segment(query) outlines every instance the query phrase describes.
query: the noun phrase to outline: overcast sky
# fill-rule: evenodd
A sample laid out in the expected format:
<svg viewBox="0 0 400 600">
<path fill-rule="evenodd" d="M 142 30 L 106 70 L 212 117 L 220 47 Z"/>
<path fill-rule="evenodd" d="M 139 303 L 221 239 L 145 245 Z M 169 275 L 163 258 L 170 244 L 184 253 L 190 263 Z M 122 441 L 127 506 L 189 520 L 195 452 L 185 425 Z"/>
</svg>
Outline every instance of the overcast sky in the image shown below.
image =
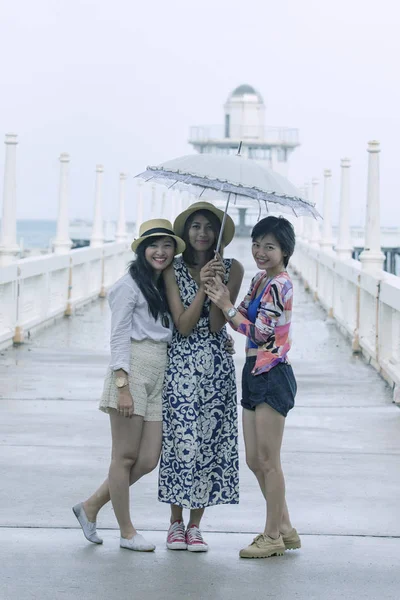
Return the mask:
<svg viewBox="0 0 400 600">
<path fill-rule="evenodd" d="M 0 136 L 10 131 L 19 135 L 17 201 L 19 218 L 56 218 L 60 151 L 71 153 L 71 217 L 93 217 L 95 164 L 105 164 L 104 216 L 116 218 L 118 174 L 121 170 L 133 175 L 149 165 L 193 151 L 187 142 L 190 125 L 223 123 L 223 104 L 234 87 L 246 82 L 259 90 L 266 104 L 266 125 L 299 127 L 302 144 L 291 156 L 290 177 L 297 186 L 314 176 L 321 177 L 323 168 L 333 168 L 335 200 L 338 204 L 340 157 L 352 158 L 352 223 L 364 225 L 367 164 L 367 141 L 377 138 L 381 143 L 381 223 L 400 226 L 400 192 L 398 188 L 400 115 L 400 9 L 394 0 L 200 0 L 156 0 L 0 0 Z M 132 178 L 127 183 L 127 218 L 135 218 L 132 200 L 135 187 Z M 3 178 L 4 145 L 0 151 L 0 174 Z"/>
</svg>

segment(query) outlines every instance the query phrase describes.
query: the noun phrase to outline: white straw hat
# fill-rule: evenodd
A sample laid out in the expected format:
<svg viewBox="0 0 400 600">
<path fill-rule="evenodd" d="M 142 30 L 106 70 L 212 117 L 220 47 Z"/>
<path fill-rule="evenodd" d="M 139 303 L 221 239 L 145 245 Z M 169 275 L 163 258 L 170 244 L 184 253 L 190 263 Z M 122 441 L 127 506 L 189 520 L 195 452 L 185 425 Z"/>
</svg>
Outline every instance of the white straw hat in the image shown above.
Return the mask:
<svg viewBox="0 0 400 600">
<path fill-rule="evenodd" d="M 140 226 L 139 233 L 139 237 L 132 242 L 131 247 L 135 253 L 140 244 L 149 237 L 154 237 L 167 236 L 171 237 L 175 240 L 176 244 L 175 256 L 184 252 L 186 245 L 184 241 L 178 236 L 174 232 L 171 222 L 165 219 L 154 219 L 143 222 Z"/>
<path fill-rule="evenodd" d="M 185 224 L 190 215 L 201 210 L 208 210 L 218 217 L 220 223 L 222 223 L 224 212 L 216 207 L 212 204 L 207 202 L 199 202 L 192 204 L 184 211 L 177 216 L 174 223 L 173 228 L 177 236 L 182 236 L 184 231 Z M 233 239 L 235 232 L 235 226 L 232 218 L 227 214 L 222 240 L 225 248 Z"/>
</svg>

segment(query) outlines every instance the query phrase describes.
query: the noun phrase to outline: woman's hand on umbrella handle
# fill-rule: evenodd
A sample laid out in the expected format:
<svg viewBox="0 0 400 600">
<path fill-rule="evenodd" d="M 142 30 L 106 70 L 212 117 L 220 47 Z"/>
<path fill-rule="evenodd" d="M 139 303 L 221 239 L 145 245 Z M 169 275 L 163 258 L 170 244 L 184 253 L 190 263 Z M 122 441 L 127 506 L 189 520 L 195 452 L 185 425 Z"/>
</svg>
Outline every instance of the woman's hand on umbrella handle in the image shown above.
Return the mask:
<svg viewBox="0 0 400 600">
<path fill-rule="evenodd" d="M 222 310 L 231 306 L 230 293 L 228 288 L 224 285 L 219 277 L 214 277 L 211 283 L 207 283 L 205 287 L 205 291 L 208 296 L 216 306 Z"/>
<path fill-rule="evenodd" d="M 203 286 L 207 284 L 211 284 L 214 278 L 214 277 L 218 276 L 222 279 L 225 275 L 225 269 L 224 265 L 217 260 L 213 259 L 207 263 L 200 271 L 200 281 Z"/>
<path fill-rule="evenodd" d="M 211 265 L 211 261 L 205 265 L 200 271 L 200 280 L 201 284 L 203 287 L 207 284 L 211 283 L 214 276 L 214 272 Z"/>
<path fill-rule="evenodd" d="M 203 285 L 211 284 L 214 277 L 218 276 L 222 282 L 225 277 L 226 272 L 225 267 L 222 261 L 218 258 L 213 258 L 201 269 L 200 274 L 200 280 Z"/>
<path fill-rule="evenodd" d="M 211 262 L 215 275 L 219 275 L 222 279 L 224 278 L 226 273 L 226 269 L 221 256 L 220 254 L 216 252 L 214 257 Z"/>
</svg>

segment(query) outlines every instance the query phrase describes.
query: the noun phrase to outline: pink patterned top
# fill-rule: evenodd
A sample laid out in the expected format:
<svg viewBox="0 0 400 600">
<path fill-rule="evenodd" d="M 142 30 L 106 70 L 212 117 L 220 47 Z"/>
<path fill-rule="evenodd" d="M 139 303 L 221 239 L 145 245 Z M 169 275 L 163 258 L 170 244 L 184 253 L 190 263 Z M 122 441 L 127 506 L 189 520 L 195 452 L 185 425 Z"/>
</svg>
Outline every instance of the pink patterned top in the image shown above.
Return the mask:
<svg viewBox="0 0 400 600">
<path fill-rule="evenodd" d="M 292 282 L 288 273 L 285 270 L 269 280 L 263 293 L 257 313 L 255 324 L 248 319 L 248 308 L 251 301 L 260 293 L 259 283 L 267 273 L 263 271 L 258 273 L 252 280 L 249 291 L 239 306 L 238 311 L 247 320 L 237 327 L 231 326 L 258 346 L 258 350 L 255 365 L 252 374 L 257 375 L 268 371 L 281 362 L 288 362 L 287 355 L 291 347 L 290 328 L 292 310 L 293 288 Z"/>
</svg>

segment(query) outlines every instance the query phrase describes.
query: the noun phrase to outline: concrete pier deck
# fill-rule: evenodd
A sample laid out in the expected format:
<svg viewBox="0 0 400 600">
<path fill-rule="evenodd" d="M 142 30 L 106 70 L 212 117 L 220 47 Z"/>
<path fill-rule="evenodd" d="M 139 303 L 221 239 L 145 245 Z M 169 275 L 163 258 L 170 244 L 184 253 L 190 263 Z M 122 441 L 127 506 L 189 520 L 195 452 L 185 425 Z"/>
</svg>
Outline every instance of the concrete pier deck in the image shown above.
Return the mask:
<svg viewBox="0 0 400 600">
<path fill-rule="evenodd" d="M 288 415 L 283 450 L 283 463 L 287 487 L 287 498 L 292 520 L 302 537 L 303 549 L 266 560 L 240 560 L 237 552 L 264 528 L 265 507 L 255 479 L 245 465 L 242 439 L 240 505 L 208 508 L 202 527 L 211 550 L 205 555 L 168 551 L 165 547 L 165 533 L 168 526 L 168 507 L 157 501 L 157 472 L 153 472 L 132 488 L 131 503 L 135 525 L 158 545 L 155 554 L 133 553 L 120 549 L 116 522 L 110 505 L 103 510 L 97 523 L 105 544 L 97 547 L 85 541 L 70 507 L 90 494 L 106 477 L 110 453 L 109 418 L 96 409 L 108 360 L 109 312 L 107 302 L 100 300 L 43 332 L 22 347 L 5 350 L 0 356 L 0 599 L 105 600 L 127 598 L 142 600 L 277 598 L 281 600 L 398 599 L 400 595 L 400 529 L 399 506 L 400 478 L 400 410 L 391 403 L 390 393 L 376 372 L 351 352 L 350 346 L 295 280 L 295 290 L 292 361 L 299 387 L 296 408 Z M 235 334 L 238 381 L 244 358 L 244 338 Z M 244 256 L 240 242 L 235 248 L 236 256 Z M 248 271 L 244 289 L 253 271 Z"/>
</svg>

